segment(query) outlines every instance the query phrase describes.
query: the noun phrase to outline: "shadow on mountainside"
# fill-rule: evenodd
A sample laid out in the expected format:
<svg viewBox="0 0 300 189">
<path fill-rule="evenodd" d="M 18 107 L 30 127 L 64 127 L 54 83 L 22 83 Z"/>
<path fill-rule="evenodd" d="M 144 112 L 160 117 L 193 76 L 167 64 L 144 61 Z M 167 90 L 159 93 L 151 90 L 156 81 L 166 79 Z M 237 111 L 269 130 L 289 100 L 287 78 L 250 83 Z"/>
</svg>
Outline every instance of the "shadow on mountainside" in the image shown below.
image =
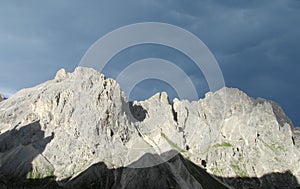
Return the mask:
<svg viewBox="0 0 300 189">
<path fill-rule="evenodd" d="M 27 181 L 28 181 L 27 177 L 29 173 L 33 171 L 32 163 L 35 158 L 44 151 L 47 144 L 54 138 L 54 134 L 51 136 L 44 138 L 44 131 L 42 131 L 39 121 L 23 126 L 19 129 L 15 128 L 0 135 L 0 188 L 17 188 L 14 183 L 23 183 L 25 187 Z"/>
<path fill-rule="evenodd" d="M 271 173 L 267 174 L 260 178 L 252 177 L 246 177 L 240 178 L 242 177 L 232 178 L 228 178 L 216 177 L 219 179 L 225 182 L 229 184 L 227 185 L 233 186 L 238 189 L 300 189 L 300 185 L 298 184 L 297 180 L 290 171 L 285 171 L 287 172 L 279 173 Z"/>
<path fill-rule="evenodd" d="M 144 168 L 135 168 L 123 167 L 115 169 L 113 168 L 108 168 L 105 163 L 101 162 L 93 165 L 75 177 L 59 181 L 59 184 L 52 179 L 54 178 L 32 179 L 28 179 L 22 183 L 15 184 L 11 187 L 11 183 L 5 188 L 49 188 L 65 188 L 70 189 L 83 188 L 106 189 L 119 189 L 123 188 L 130 189 L 167 189 L 171 188 L 175 189 L 186 188 L 197 189 L 195 188 L 212 189 L 226 189 L 230 188 L 245 189 L 296 189 L 300 188 L 295 177 L 290 172 L 280 173 L 271 173 L 259 178 L 226 178 L 213 176 L 206 172 L 206 170 L 196 165 L 179 154 L 162 164 L 156 166 Z M 144 162 L 155 161 L 162 156 L 150 154 L 146 154 L 137 161 L 139 165 Z M 231 183 L 233 187 L 229 187 L 219 182 Z M 167 153 L 175 153 L 171 151 Z"/>
<path fill-rule="evenodd" d="M 142 121 L 146 118 L 147 110 L 144 109 L 141 105 L 137 105 L 130 101 L 129 103 L 128 101 L 129 109 L 133 117 L 138 121 Z"/>
<path fill-rule="evenodd" d="M 37 179 L 31 179 L 26 177 L 33 171 L 32 161 L 41 154 L 47 145 L 54 138 L 54 134 L 45 138 L 45 133 L 41 129 L 40 123 L 38 121 L 31 124 L 24 126 L 19 129 L 15 128 L 0 135 L 0 189 L 16 189 L 20 188 L 29 189 L 47 188 L 52 189 L 61 188 L 74 189 L 79 188 L 112 189 L 137 189 L 141 188 L 146 189 L 167 189 L 171 188 L 176 189 L 182 188 L 227 189 L 231 187 L 221 183 L 228 183 L 232 188 L 243 189 L 299 189 L 300 187 L 295 177 L 288 171 L 281 173 L 270 173 L 260 178 L 239 177 L 233 178 L 218 177 L 207 173 L 205 169 L 198 166 L 173 150 L 165 153 L 160 156 L 153 154 L 145 154 L 138 160 L 127 167 L 115 168 L 110 168 L 103 162 L 98 163 L 93 165 L 75 177 L 56 182 L 54 176 Z M 130 168 L 133 167 L 141 167 L 144 165 L 156 164 L 162 161 L 164 157 L 174 157 L 161 164 L 152 167 L 140 168 Z"/>
</svg>

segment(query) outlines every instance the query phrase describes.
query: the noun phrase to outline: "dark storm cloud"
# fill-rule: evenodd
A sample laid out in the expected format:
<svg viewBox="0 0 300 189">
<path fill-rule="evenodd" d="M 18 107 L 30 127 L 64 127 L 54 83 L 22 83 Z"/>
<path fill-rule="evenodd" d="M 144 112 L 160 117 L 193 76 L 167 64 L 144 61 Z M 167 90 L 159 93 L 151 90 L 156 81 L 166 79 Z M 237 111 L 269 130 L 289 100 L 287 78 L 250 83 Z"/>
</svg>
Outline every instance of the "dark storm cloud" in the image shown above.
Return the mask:
<svg viewBox="0 0 300 189">
<path fill-rule="evenodd" d="M 216 57 L 223 72 L 225 81 L 228 86 L 238 87 L 254 97 L 260 96 L 275 100 L 280 103 L 296 124 L 300 124 L 299 108 L 300 104 L 300 90 L 298 82 L 300 81 L 300 27 L 299 23 L 300 13 L 300 0 L 251 0 L 221 0 L 211 1 L 207 0 L 199 1 L 178 0 L 134 1 L 61 1 L 56 0 L 44 2 L 34 1 L 18 2 L 4 1 L 0 3 L 0 92 L 13 93 L 23 87 L 28 87 L 52 78 L 59 68 L 64 67 L 70 72 L 78 65 L 81 58 L 90 45 L 103 35 L 121 26 L 138 22 L 153 21 L 173 24 L 188 30 L 197 35 L 210 49 Z M 126 51 L 124 56 L 117 57 L 115 63 L 122 62 L 129 64 L 134 55 L 136 59 L 156 56 L 174 61 L 197 83 L 197 87 L 207 88 L 200 71 L 196 69 L 189 60 L 181 54 L 163 55 L 169 50 L 158 50 L 154 47 L 145 51 Z M 146 86 L 140 85 L 136 94 L 147 94 L 149 87 L 149 81 Z M 123 66 L 112 66 L 110 75 L 117 74 Z"/>
</svg>

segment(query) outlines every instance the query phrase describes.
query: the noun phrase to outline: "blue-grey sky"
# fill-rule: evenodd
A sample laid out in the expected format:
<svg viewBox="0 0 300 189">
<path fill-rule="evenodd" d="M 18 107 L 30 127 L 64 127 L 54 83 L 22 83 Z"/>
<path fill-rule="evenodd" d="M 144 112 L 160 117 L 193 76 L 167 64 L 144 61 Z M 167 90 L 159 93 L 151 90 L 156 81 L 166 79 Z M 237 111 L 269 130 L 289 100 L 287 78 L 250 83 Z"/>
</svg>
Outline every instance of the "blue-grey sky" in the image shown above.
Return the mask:
<svg viewBox="0 0 300 189">
<path fill-rule="evenodd" d="M 300 0 L 214 0 L 191 1 L 185 0 L 156 0 L 100 1 L 92 0 L 88 1 L 70 0 L 62 1 L 58 0 L 44 1 L 26 0 L 28 1 L 0 1 L 0 92 L 8 96 L 23 88 L 31 87 L 54 77 L 58 69 L 64 68 L 68 71 L 73 71 L 89 47 L 98 39 L 107 33 L 122 26 L 139 22 L 163 22 L 179 26 L 191 32 L 201 39 L 209 48 L 215 56 L 223 73 L 226 86 L 239 88 L 253 97 L 261 97 L 273 100 L 279 103 L 296 125 L 300 125 L 300 90 L 299 86 L 300 76 Z M 130 48 L 122 52 L 112 59 L 108 66 L 104 71 L 109 77 L 113 77 L 131 62 L 144 58 L 154 57 L 167 59 L 177 64 L 191 77 L 198 89 L 200 98 L 208 89 L 202 74 L 188 58 L 173 49 L 157 45 L 143 45 Z M 133 90 L 131 98 L 136 99 L 143 99 L 164 88 L 173 96 L 174 91 L 171 86 L 156 80 L 148 80 L 141 83 Z"/>
</svg>

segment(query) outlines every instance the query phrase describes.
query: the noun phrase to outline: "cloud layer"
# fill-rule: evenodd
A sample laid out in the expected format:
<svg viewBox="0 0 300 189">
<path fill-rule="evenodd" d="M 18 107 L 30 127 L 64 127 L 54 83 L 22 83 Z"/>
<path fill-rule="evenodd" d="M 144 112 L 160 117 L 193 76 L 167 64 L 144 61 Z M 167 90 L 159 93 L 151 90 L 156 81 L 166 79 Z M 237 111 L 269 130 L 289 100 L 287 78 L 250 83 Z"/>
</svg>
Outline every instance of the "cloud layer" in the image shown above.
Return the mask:
<svg viewBox="0 0 300 189">
<path fill-rule="evenodd" d="M 117 28 L 129 24 L 149 21 L 164 22 L 176 25 L 190 31 L 199 37 L 210 49 L 216 57 L 223 72 L 226 85 L 230 87 L 238 87 L 254 97 L 259 96 L 274 100 L 281 104 L 296 125 L 300 125 L 299 109 L 300 105 L 300 90 L 298 82 L 300 81 L 300 27 L 299 23 L 300 13 L 300 0 L 294 0 L 256 0 L 250 1 L 224 0 L 211 1 L 207 0 L 194 2 L 183 0 L 153 0 L 115 1 L 93 1 L 85 2 L 77 0 L 73 1 L 62 1 L 56 0 L 44 2 L 30 0 L 25 2 L 0 2 L 0 90 L 7 95 L 22 88 L 33 86 L 46 80 L 53 78 L 57 70 L 64 66 L 70 72 L 78 65 L 81 58 L 89 47 L 99 38 Z M 163 58 L 174 62 L 184 70 L 192 79 L 198 88 L 200 98 L 208 89 L 207 84 L 200 70 L 196 69 L 192 61 L 179 52 L 175 52 L 165 47 L 151 46 L 130 48 L 116 56 L 105 71 L 107 75 L 114 77 L 127 65 L 136 60 L 143 58 Z M 141 99 L 163 89 L 166 85 L 148 81 L 139 84 L 133 97 Z"/>
</svg>

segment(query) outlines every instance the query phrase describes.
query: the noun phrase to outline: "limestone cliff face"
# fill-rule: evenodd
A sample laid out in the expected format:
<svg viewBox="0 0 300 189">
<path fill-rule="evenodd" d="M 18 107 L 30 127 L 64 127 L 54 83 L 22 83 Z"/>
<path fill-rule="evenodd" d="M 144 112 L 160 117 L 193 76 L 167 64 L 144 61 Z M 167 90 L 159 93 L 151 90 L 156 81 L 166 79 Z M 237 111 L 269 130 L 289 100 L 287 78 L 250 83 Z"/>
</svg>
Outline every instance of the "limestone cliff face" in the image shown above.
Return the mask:
<svg viewBox="0 0 300 189">
<path fill-rule="evenodd" d="M 20 177 L 25 178 L 42 178 L 55 176 L 55 180 L 62 186 L 75 179 L 93 165 L 103 162 L 107 168 L 116 170 L 125 167 L 133 169 L 152 167 L 176 159 L 178 167 L 175 172 L 181 171 L 181 159 L 185 159 L 204 169 L 217 180 L 233 187 L 237 187 L 241 178 L 260 178 L 271 173 L 283 173 L 287 171 L 296 178 L 285 188 L 293 188 L 300 179 L 300 153 L 293 135 L 291 122 L 286 116 L 280 106 L 270 101 L 262 99 L 253 99 L 237 89 L 224 88 L 214 93 L 207 93 L 204 99 L 192 102 L 175 99 L 171 103 L 166 93 L 159 93 L 144 101 L 128 102 L 116 81 L 106 78 L 95 70 L 78 67 L 72 74 L 60 69 L 55 79 L 32 88 L 22 90 L 8 99 L 0 103 L 0 178 L 11 179 Z M 193 175 L 181 177 L 175 174 L 179 188 L 204 188 L 202 184 L 192 180 Z M 143 158 L 147 154 L 161 154 L 163 158 Z M 176 150 L 180 155 L 168 152 Z M 262 182 L 252 181 L 257 183 L 257 189 Z M 272 183 L 271 176 L 268 183 Z M 244 188 L 249 187 L 246 183 Z"/>
<path fill-rule="evenodd" d="M 294 138 L 296 147 L 300 150 L 300 127 L 296 127 L 292 130 L 294 131 L 293 135 L 294 133 Z"/>
</svg>

